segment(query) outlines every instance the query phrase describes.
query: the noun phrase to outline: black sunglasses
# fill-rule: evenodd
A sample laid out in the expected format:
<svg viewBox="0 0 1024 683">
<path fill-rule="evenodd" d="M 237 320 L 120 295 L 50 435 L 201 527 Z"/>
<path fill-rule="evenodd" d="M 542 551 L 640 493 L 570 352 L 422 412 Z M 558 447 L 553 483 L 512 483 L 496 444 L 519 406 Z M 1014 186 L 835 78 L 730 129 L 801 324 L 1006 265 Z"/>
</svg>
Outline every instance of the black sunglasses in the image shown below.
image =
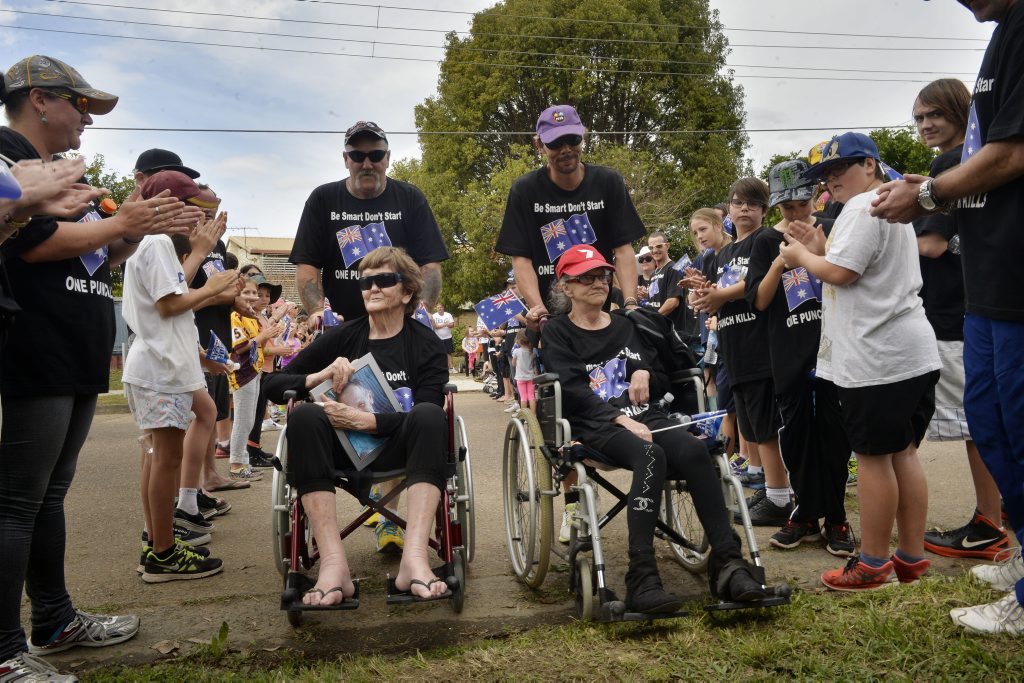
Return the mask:
<svg viewBox="0 0 1024 683">
<path fill-rule="evenodd" d="M 580 145 L 583 141 L 583 137 L 579 135 L 566 135 L 558 138 L 549 143 L 544 143 L 546 148 L 553 150 L 557 150 L 567 145 L 573 147 Z"/>
<path fill-rule="evenodd" d="M 50 91 L 51 94 L 58 98 L 66 100 L 81 114 L 87 114 L 90 106 L 90 101 L 87 97 L 74 93 L 62 91 Z"/>
<path fill-rule="evenodd" d="M 613 276 L 610 271 L 604 271 L 603 273 L 597 274 L 586 273 L 578 276 L 568 278 L 568 282 L 577 282 L 584 286 L 588 286 L 594 284 L 594 282 L 599 281 L 607 284 L 611 282 Z"/>
<path fill-rule="evenodd" d="M 369 291 L 375 285 L 380 289 L 392 287 L 403 281 L 401 274 L 392 272 L 390 273 L 381 273 L 369 276 L 361 276 L 358 280 L 361 291 Z"/>
<path fill-rule="evenodd" d="M 378 150 L 380 149 L 367 152 L 356 150 L 345 151 L 345 154 L 349 159 L 355 163 L 360 164 L 364 162 L 367 157 L 374 163 L 379 163 L 384 159 L 388 152 L 388 150 Z"/>
<path fill-rule="evenodd" d="M 643 257 L 638 257 L 638 262 L 641 263 L 646 263 L 651 262 L 653 261 L 653 257 L 649 256 L 641 256 Z"/>
</svg>

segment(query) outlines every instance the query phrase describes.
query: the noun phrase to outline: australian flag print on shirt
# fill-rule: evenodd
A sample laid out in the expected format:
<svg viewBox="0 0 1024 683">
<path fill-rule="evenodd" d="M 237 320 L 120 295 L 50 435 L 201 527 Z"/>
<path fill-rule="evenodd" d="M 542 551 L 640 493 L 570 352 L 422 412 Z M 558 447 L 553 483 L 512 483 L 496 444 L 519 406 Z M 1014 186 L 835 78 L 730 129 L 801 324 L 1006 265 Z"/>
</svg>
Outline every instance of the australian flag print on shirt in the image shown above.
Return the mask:
<svg viewBox="0 0 1024 683">
<path fill-rule="evenodd" d="M 558 219 L 540 227 L 541 233 L 550 262 L 554 263 L 562 254 L 572 246 L 579 244 L 593 244 L 596 240 L 596 234 L 590 222 L 586 212 L 579 214 L 573 214 L 567 219 Z"/>
<path fill-rule="evenodd" d="M 91 278 L 107 259 L 108 253 L 107 246 L 104 245 L 94 251 L 80 256 L 80 260 Z M 85 216 L 77 222 L 84 223 L 102 220 L 102 217 L 94 210 L 88 212 Z"/>
<path fill-rule="evenodd" d="M 626 366 L 626 359 L 614 358 L 603 366 L 595 368 L 589 373 L 591 390 L 603 401 L 607 403 L 610 399 L 619 397 L 629 389 L 629 383 L 625 380 Z"/>
<path fill-rule="evenodd" d="M 384 246 L 392 246 L 392 242 L 383 223 L 371 223 L 364 226 L 355 225 L 340 229 L 336 235 L 346 268 L 350 267 L 376 248 Z"/>
<path fill-rule="evenodd" d="M 821 301 L 822 297 L 821 293 L 822 285 L 820 280 L 801 267 L 783 273 L 782 282 L 789 311 L 793 311 L 807 300 L 814 299 Z"/>
<path fill-rule="evenodd" d="M 981 148 L 983 138 L 974 102 L 972 101 L 969 111 L 969 115 L 967 128 L 960 163 L 963 164 Z"/>
</svg>

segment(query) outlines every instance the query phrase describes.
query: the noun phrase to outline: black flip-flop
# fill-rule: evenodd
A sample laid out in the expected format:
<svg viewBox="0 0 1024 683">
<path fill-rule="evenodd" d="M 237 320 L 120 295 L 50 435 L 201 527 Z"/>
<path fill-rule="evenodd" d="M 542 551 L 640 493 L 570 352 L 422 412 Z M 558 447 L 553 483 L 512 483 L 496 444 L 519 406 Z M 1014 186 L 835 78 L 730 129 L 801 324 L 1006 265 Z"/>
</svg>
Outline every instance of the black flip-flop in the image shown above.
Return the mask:
<svg viewBox="0 0 1024 683">
<path fill-rule="evenodd" d="M 336 591 L 343 595 L 343 601 L 332 605 L 307 605 L 302 602 L 303 594 L 287 591 L 283 596 L 282 609 L 302 611 L 325 611 L 358 609 L 360 601 L 359 580 L 353 580 L 355 591 L 352 597 L 344 597 L 343 589 L 339 586 L 330 589 L 326 592 L 316 588 L 310 588 L 304 593 L 319 593 L 323 596 Z M 297 588 L 301 589 L 302 584 L 307 581 L 306 586 L 313 581 L 303 575 L 299 575 Z M 290 592 L 290 596 L 286 597 Z"/>
<path fill-rule="evenodd" d="M 395 584 L 395 580 L 389 577 L 387 584 L 387 593 L 386 604 L 409 604 L 451 599 L 453 595 L 452 591 L 448 589 L 440 595 L 428 597 L 420 597 L 411 592 L 412 584 L 421 585 L 429 590 L 433 583 L 440 582 L 447 585 L 447 580 L 440 578 L 434 578 L 427 582 L 417 579 L 410 580 L 410 588 L 403 591 L 398 589 Z"/>
</svg>

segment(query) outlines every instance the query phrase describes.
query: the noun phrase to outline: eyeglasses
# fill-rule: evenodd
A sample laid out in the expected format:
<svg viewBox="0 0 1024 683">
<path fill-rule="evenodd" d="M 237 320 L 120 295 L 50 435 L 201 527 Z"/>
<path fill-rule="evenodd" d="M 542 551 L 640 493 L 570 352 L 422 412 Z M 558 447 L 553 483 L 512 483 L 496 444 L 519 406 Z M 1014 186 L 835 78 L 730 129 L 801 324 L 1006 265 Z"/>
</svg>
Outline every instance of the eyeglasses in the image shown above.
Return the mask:
<svg viewBox="0 0 1024 683">
<path fill-rule="evenodd" d="M 740 208 L 744 207 L 752 209 L 764 207 L 762 203 L 757 201 L 742 200 L 738 198 L 734 198 L 730 200 L 730 205 L 733 207 Z"/>
<path fill-rule="evenodd" d="M 350 160 L 357 164 L 363 163 L 367 157 L 369 158 L 372 163 L 379 163 L 384 159 L 388 152 L 388 150 L 382 150 L 378 149 L 367 152 L 355 150 L 346 151 L 345 154 Z"/>
<path fill-rule="evenodd" d="M 859 163 L 861 163 L 861 160 L 851 160 L 853 161 L 839 162 L 825 168 L 823 172 L 823 180 L 826 180 L 832 177 L 838 177 L 846 173 L 850 168 Z"/>
<path fill-rule="evenodd" d="M 612 273 L 608 271 L 605 271 L 599 274 L 586 273 L 575 277 L 569 277 L 567 281 L 572 282 L 577 282 L 582 285 L 587 286 L 594 284 L 596 282 L 600 282 L 608 284 L 612 281 Z"/>
<path fill-rule="evenodd" d="M 358 280 L 361 291 L 369 291 L 375 285 L 380 289 L 392 287 L 403 281 L 402 274 L 391 272 L 389 273 L 381 273 L 369 276 L 361 276 Z"/>
<path fill-rule="evenodd" d="M 560 137 L 549 143 L 544 143 L 545 147 L 551 150 L 558 150 L 565 146 L 575 147 L 581 144 L 583 140 L 583 137 L 579 135 L 566 135 Z"/>
<path fill-rule="evenodd" d="M 649 256 L 642 256 L 637 259 L 639 263 L 648 263 L 653 261 L 653 257 Z"/>
<path fill-rule="evenodd" d="M 90 101 L 87 97 L 69 92 L 51 91 L 51 93 L 56 97 L 66 100 L 82 114 L 87 114 L 90 106 Z"/>
</svg>

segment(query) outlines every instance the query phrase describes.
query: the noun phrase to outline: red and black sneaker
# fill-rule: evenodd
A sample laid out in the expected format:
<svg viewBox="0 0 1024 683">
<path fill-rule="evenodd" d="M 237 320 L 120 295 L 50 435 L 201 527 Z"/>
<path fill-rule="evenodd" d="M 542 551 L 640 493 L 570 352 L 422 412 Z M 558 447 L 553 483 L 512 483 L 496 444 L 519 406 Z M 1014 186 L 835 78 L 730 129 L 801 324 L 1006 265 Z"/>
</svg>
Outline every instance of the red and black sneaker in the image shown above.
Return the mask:
<svg viewBox="0 0 1024 683">
<path fill-rule="evenodd" d="M 874 568 L 867 564 L 860 561 L 858 557 L 852 557 L 845 567 L 824 572 L 821 576 L 822 583 L 831 590 L 852 592 L 857 591 L 878 589 L 888 585 L 894 569 L 893 563 L 889 560 L 879 568 Z"/>
<path fill-rule="evenodd" d="M 897 578 L 900 583 L 911 583 L 922 577 L 926 573 L 930 566 L 931 562 L 926 558 L 914 563 L 908 563 L 899 558 L 896 554 L 893 554 L 890 559 L 893 564 Z"/>
<path fill-rule="evenodd" d="M 924 538 L 924 546 L 928 551 L 941 556 L 959 558 L 975 558 L 992 560 L 1003 550 L 1009 547 L 1009 538 L 1007 532 L 993 523 L 977 511 L 967 525 L 948 531 L 927 531 Z"/>
</svg>

